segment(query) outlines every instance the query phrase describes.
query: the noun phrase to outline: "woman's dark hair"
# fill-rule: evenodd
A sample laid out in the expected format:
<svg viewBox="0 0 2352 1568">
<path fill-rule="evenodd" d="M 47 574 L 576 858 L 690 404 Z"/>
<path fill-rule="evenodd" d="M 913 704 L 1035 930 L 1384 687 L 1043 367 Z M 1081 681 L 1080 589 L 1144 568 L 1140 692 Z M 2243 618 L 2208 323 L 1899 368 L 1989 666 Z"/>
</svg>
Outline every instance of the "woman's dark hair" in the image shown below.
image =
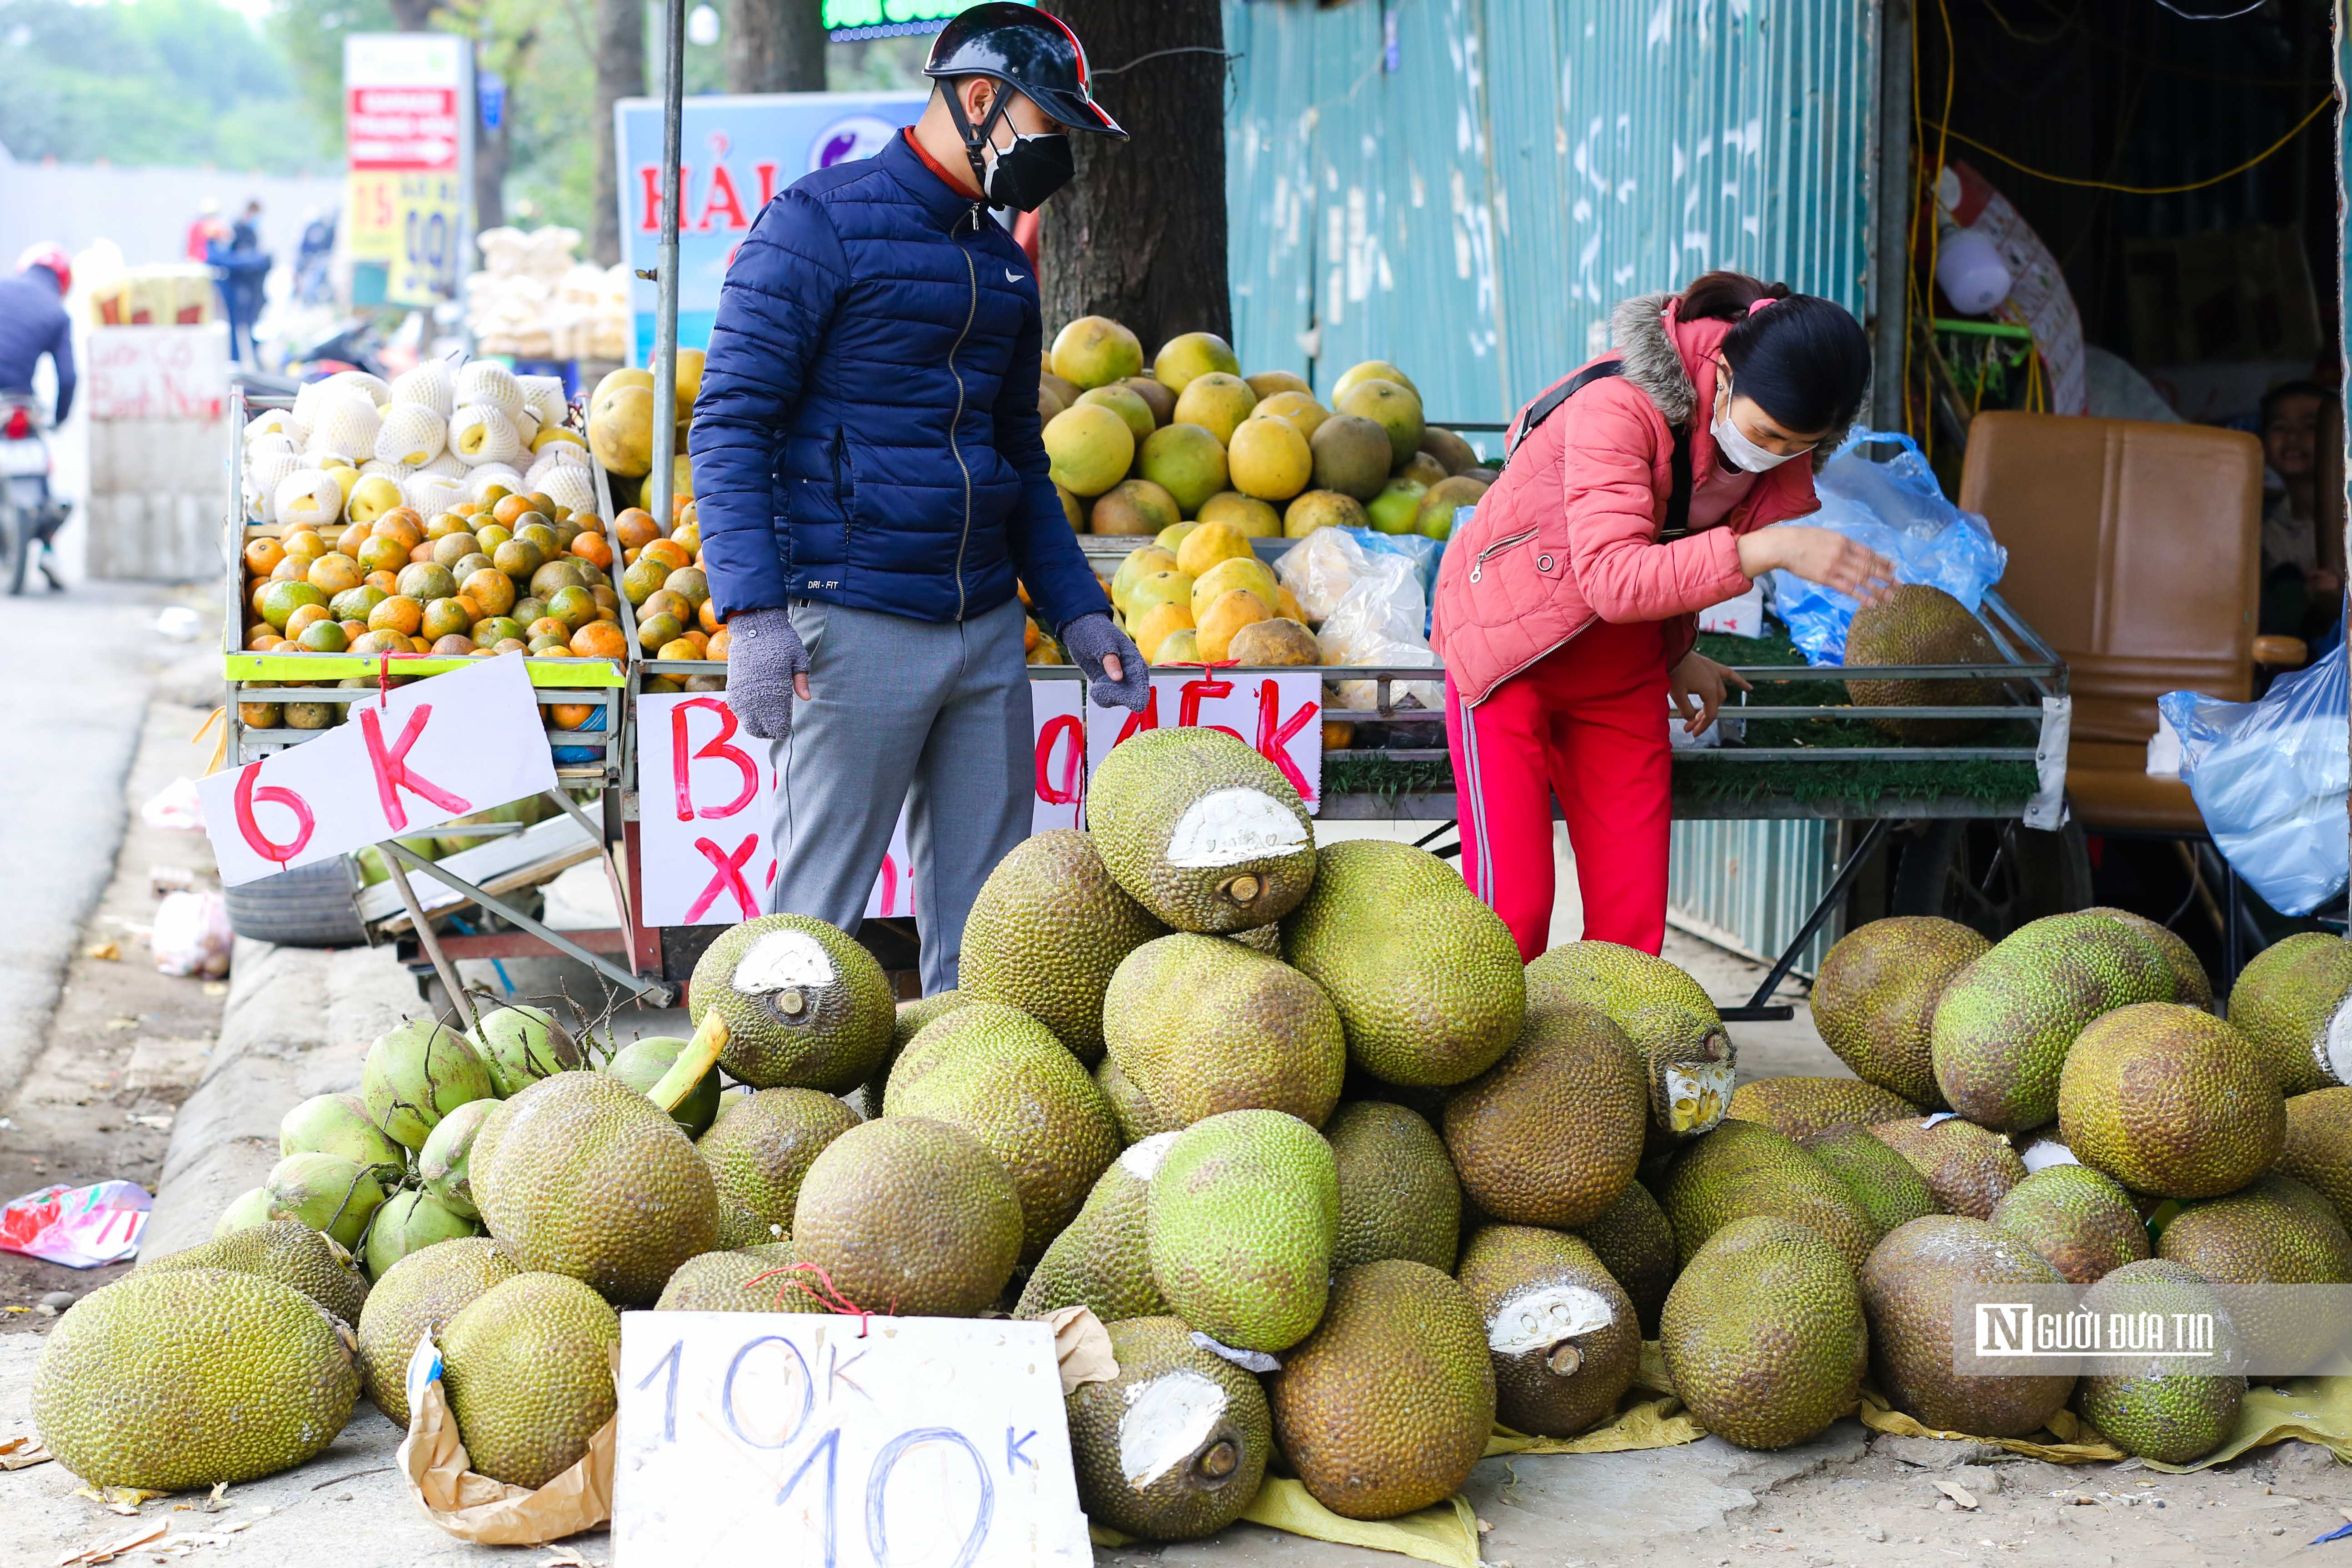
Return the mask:
<svg viewBox="0 0 2352 1568">
<path fill-rule="evenodd" d="M 1702 275 L 1682 290 L 1677 314 L 1681 320 L 1715 319 L 1734 323 L 1720 347 L 1739 394 L 1753 400 L 1778 424 L 1791 431 L 1841 433 L 1855 418 L 1869 382 L 1872 352 L 1861 325 L 1846 309 L 1827 299 L 1792 292 L 1786 283 L 1767 283 L 1741 273 L 1717 270 Z M 1773 301 L 1764 310 L 1753 309 L 1759 299 Z"/>
</svg>

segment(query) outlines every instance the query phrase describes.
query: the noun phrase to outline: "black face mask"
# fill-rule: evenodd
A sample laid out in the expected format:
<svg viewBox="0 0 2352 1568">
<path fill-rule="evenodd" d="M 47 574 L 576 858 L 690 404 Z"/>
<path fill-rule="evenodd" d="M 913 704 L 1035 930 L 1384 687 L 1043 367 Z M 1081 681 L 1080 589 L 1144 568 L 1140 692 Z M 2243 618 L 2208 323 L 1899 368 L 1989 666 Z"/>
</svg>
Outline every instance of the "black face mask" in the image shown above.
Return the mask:
<svg viewBox="0 0 2352 1568">
<path fill-rule="evenodd" d="M 991 144 L 984 147 L 983 189 L 992 204 L 1032 213 L 1074 177 L 1074 157 L 1068 134 L 1057 132 L 1027 135 L 1016 133 L 1013 148 L 1000 151 Z"/>
</svg>

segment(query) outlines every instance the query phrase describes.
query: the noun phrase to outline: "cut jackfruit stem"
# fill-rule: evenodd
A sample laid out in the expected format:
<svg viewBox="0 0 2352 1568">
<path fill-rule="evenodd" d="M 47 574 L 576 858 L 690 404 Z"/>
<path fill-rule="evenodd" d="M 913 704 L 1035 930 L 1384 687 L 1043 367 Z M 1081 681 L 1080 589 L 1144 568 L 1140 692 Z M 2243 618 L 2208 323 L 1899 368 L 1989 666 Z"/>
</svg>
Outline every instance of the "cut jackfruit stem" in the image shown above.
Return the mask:
<svg viewBox="0 0 2352 1568">
<path fill-rule="evenodd" d="M 715 1065 L 730 1037 L 727 1027 L 715 1007 L 708 1011 L 688 1047 L 649 1092 L 647 1097 L 664 1111 L 673 1110 Z"/>
<path fill-rule="evenodd" d="M 1244 874 L 1229 879 L 1217 889 L 1230 900 L 1239 905 L 1246 905 L 1255 901 L 1263 890 L 1264 884 L 1261 879 L 1254 875 Z"/>
<path fill-rule="evenodd" d="M 1571 1375 L 1580 1370 L 1583 1360 L 1580 1349 L 1572 1342 L 1564 1341 L 1554 1346 L 1547 1355 L 1546 1363 L 1554 1374 L 1564 1377 Z"/>
</svg>

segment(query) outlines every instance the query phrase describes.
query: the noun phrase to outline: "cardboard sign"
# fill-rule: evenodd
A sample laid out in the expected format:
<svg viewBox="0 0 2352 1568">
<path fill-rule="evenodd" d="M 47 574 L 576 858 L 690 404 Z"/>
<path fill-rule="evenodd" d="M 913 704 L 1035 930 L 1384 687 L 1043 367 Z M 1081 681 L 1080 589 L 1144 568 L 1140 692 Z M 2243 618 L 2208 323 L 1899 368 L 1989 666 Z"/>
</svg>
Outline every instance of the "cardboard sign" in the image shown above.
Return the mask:
<svg viewBox="0 0 2352 1568">
<path fill-rule="evenodd" d="M 1322 752 L 1322 679 L 1314 673 L 1248 673 L 1205 668 L 1152 677 L 1150 701 L 1141 712 L 1090 705 L 1087 721 L 1089 773 L 1120 742 L 1147 729 L 1198 725 L 1222 729 L 1253 746 L 1276 765 L 1301 795 L 1310 815 L 1319 811 Z"/>
<path fill-rule="evenodd" d="M 643 694 L 638 701 L 639 849 L 643 922 L 654 926 L 736 923 L 761 913 L 776 871 L 770 836 L 777 782 L 766 742 L 743 735 L 720 693 Z M 1073 681 L 1031 682 L 1034 739 L 1033 832 L 1076 826 L 1084 792 L 1086 759 L 1080 685 Z M 870 919 L 917 914 L 904 808 L 864 913 Z"/>
<path fill-rule="evenodd" d="M 523 659 L 493 658 L 352 703 L 348 721 L 316 739 L 198 782 L 198 793 L 224 885 L 235 886 L 334 857 L 389 838 L 424 832 L 469 814 L 558 787 L 553 763 Z"/>
<path fill-rule="evenodd" d="M 1075 1483 L 1053 1333 L 1045 1322 L 723 1312 L 634 1312 L 624 1314 L 613 1528 L 615 1561 L 623 1566 L 786 1563 L 804 1568 L 1089 1568 L 1093 1555 Z"/>
<path fill-rule="evenodd" d="M 100 420 L 157 419 L 210 421 L 221 418 L 226 385 L 226 335 L 222 326 L 208 324 L 189 326 L 169 325 L 100 326 L 90 329 L 82 363 L 84 395 L 92 418 Z"/>
</svg>

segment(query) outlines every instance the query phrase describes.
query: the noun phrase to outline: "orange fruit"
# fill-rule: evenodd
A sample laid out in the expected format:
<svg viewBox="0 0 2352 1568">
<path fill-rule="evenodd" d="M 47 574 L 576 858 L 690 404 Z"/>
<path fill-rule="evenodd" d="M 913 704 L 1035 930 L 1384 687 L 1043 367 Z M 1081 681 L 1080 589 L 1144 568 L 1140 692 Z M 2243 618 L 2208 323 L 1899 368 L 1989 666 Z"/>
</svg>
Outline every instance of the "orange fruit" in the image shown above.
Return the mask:
<svg viewBox="0 0 2352 1568">
<path fill-rule="evenodd" d="M 627 642 L 616 624 L 592 620 L 575 630 L 570 643 L 571 651 L 576 656 L 624 659 L 627 655 Z"/>
<path fill-rule="evenodd" d="M 467 657 L 478 651 L 472 640 L 461 633 L 450 633 L 434 641 L 426 651 L 436 657 L 447 658 Z"/>
<path fill-rule="evenodd" d="M 366 616 L 387 595 L 383 590 L 362 584 L 333 595 L 330 606 L 338 620 L 358 620 L 364 626 Z"/>
<path fill-rule="evenodd" d="M 330 619 L 320 618 L 305 626 L 298 635 L 297 640 L 305 650 L 323 653 L 341 653 L 346 651 L 350 640 L 341 624 Z"/>
<path fill-rule="evenodd" d="M 466 520 L 452 512 L 445 511 L 436 515 L 425 526 L 425 535 L 427 539 L 437 540 L 454 533 L 469 531 Z"/>
<path fill-rule="evenodd" d="M 334 549 L 343 554 L 355 557 L 359 547 L 370 535 L 370 526 L 363 523 L 352 522 L 339 534 Z"/>
<path fill-rule="evenodd" d="M 693 604 L 681 595 L 673 592 L 666 583 L 663 587 L 651 595 L 637 606 L 640 625 L 655 616 L 666 615 L 677 618 L 682 625 L 691 620 L 694 613 Z"/>
<path fill-rule="evenodd" d="M 479 514 L 482 509 L 475 502 L 468 501 L 455 504 L 449 509 L 452 514 L 464 518 L 470 519 Z"/>
<path fill-rule="evenodd" d="M 458 532 L 445 535 L 431 542 L 432 559 L 439 564 L 453 567 L 467 555 L 478 552 L 477 542 L 471 533 Z"/>
<path fill-rule="evenodd" d="M 562 657 L 569 654 L 569 637 L 548 634 L 535 634 L 528 639 L 527 647 L 530 654 Z"/>
<path fill-rule="evenodd" d="M 493 522 L 484 522 L 476 527 L 474 531 L 478 542 L 478 547 L 483 553 L 494 555 L 497 548 L 513 538 L 512 531 L 503 525 Z"/>
<path fill-rule="evenodd" d="M 423 527 L 410 521 L 414 514 L 402 515 L 405 509 L 397 509 L 376 519 L 370 531 L 373 536 L 396 540 L 405 548 L 413 549 L 425 542 Z"/>
<path fill-rule="evenodd" d="M 404 595 L 395 594 L 376 605 L 367 619 L 371 631 L 392 631 L 409 637 L 415 635 L 421 626 L 424 607 L 416 599 Z"/>
<path fill-rule="evenodd" d="M 475 601 L 485 614 L 502 616 L 514 607 L 517 596 L 512 578 L 493 567 L 476 571 L 466 578 L 459 586 L 460 594 Z"/>
<path fill-rule="evenodd" d="M 672 569 L 668 563 L 656 559 L 640 559 L 628 566 L 622 575 L 622 591 L 633 604 L 642 605 L 661 586 Z"/>
<path fill-rule="evenodd" d="M 683 516 L 686 507 L 690 504 L 683 496 L 673 495 L 671 502 L 672 522 L 674 527 L 683 521 Z"/>
<path fill-rule="evenodd" d="M 272 578 L 257 578 L 251 584 L 248 594 L 248 606 L 257 617 L 261 615 L 261 604 L 268 591 L 278 579 Z"/>
<path fill-rule="evenodd" d="M 248 651 L 260 652 L 270 651 L 281 646 L 285 640 L 271 631 L 248 638 L 247 646 Z"/>
<path fill-rule="evenodd" d="M 723 662 L 727 658 L 730 641 L 730 633 L 722 625 L 711 637 L 706 648 L 705 658 Z"/>
<path fill-rule="evenodd" d="M 650 514 L 638 508 L 629 508 L 619 513 L 614 521 L 614 536 L 625 549 L 638 549 L 662 536 L 662 531 L 656 524 Z"/>
<path fill-rule="evenodd" d="M 560 510 L 555 502 L 543 491 L 531 491 L 527 497 L 533 510 L 552 517 L 555 511 Z"/>
<path fill-rule="evenodd" d="M 573 628 L 562 621 L 551 616 L 542 616 L 527 624 L 526 631 L 530 637 L 553 637 L 568 641 Z"/>
<path fill-rule="evenodd" d="M 305 528 L 291 531 L 282 538 L 281 544 L 286 554 L 299 557 L 307 561 L 327 553 L 327 545 L 316 530 Z"/>
<path fill-rule="evenodd" d="M 336 551 L 322 556 L 310 563 L 305 579 L 331 596 L 359 585 L 363 575 L 357 563 L 345 554 Z"/>
<path fill-rule="evenodd" d="M 384 531 L 386 523 L 393 523 L 422 539 L 425 535 L 425 520 L 415 509 L 403 504 L 381 515 L 374 525 L 377 531 Z"/>
<path fill-rule="evenodd" d="M 367 627 L 363 618 L 344 617 L 338 620 L 337 624 L 342 627 L 348 640 L 354 640 L 366 633 Z"/>
<path fill-rule="evenodd" d="M 308 603 L 298 605 L 286 618 L 282 629 L 287 637 L 299 638 L 306 628 L 314 623 L 332 618 L 329 608 L 324 603 Z"/>
<path fill-rule="evenodd" d="M 243 557 L 248 571 L 257 575 L 267 576 L 285 556 L 285 551 L 278 539 L 265 536 L 249 540 L 244 547 Z"/>
<path fill-rule="evenodd" d="M 395 574 L 410 563 L 410 551 L 395 538 L 373 536 L 360 546 L 356 560 L 364 572 Z"/>
<path fill-rule="evenodd" d="M 694 643 L 682 637 L 663 644 L 655 654 L 656 658 L 665 660 L 696 660 L 702 658 L 701 649 Z"/>
<path fill-rule="evenodd" d="M 306 606 L 317 606 L 321 616 L 325 614 L 326 596 L 317 588 L 301 580 L 281 580 L 270 584 L 261 598 L 260 610 L 264 619 L 273 627 L 282 632 L 296 613 Z"/>
<path fill-rule="evenodd" d="M 398 581 L 400 594 L 422 602 L 452 596 L 457 591 L 454 577 L 449 570 L 428 561 L 410 565 L 400 573 Z"/>
<path fill-rule="evenodd" d="M 536 542 L 518 537 L 505 542 L 489 552 L 495 567 L 511 578 L 528 582 L 546 561 L 545 550 Z"/>
<path fill-rule="evenodd" d="M 670 539 L 659 539 L 647 543 L 640 552 L 640 560 L 656 559 L 665 562 L 673 571 L 691 568 L 692 553 Z"/>
<path fill-rule="evenodd" d="M 695 657 L 699 658 L 707 657 L 707 650 L 710 639 L 707 634 L 693 628 L 688 628 L 681 633 L 681 639 L 693 645 L 698 651 Z"/>
<path fill-rule="evenodd" d="M 600 605 L 596 611 L 596 619 L 618 625 L 620 618 L 618 610 L 613 607 Z"/>
<path fill-rule="evenodd" d="M 560 730 L 578 730 L 597 710 L 594 704 L 551 704 L 544 707 L 543 711 L 553 725 Z"/>
<path fill-rule="evenodd" d="M 637 640 L 640 647 L 649 654 L 677 638 L 682 629 L 679 618 L 668 614 L 658 614 L 639 620 L 637 630 Z"/>
<path fill-rule="evenodd" d="M 549 599 L 549 614 L 576 632 L 596 618 L 597 604 L 585 589 L 568 587 L 559 591 Z"/>
<path fill-rule="evenodd" d="M 593 565 L 601 570 L 609 571 L 613 558 L 611 546 L 600 533 L 582 532 L 572 541 L 568 548 L 571 554 Z"/>
<path fill-rule="evenodd" d="M 688 602 L 698 605 L 709 597 L 706 574 L 698 568 L 689 565 L 674 572 L 665 582 L 665 587 L 685 597 Z"/>
<path fill-rule="evenodd" d="M 600 605 L 616 610 L 620 602 L 619 596 L 608 584 L 600 581 L 588 585 L 591 595 Z"/>
<path fill-rule="evenodd" d="M 432 641 L 469 630 L 476 617 L 468 613 L 461 601 L 454 596 L 432 600 L 425 605 L 418 634 Z"/>
<path fill-rule="evenodd" d="M 532 510 L 530 499 L 524 496 L 509 494 L 499 500 L 492 508 L 492 515 L 497 521 L 511 526 L 519 516 Z"/>
<path fill-rule="evenodd" d="M 504 486 L 493 483 L 483 487 L 483 503 L 487 506 L 494 507 L 497 502 L 511 493 Z"/>
<path fill-rule="evenodd" d="M 305 581 L 310 558 L 289 554 L 279 561 L 268 575 L 271 582 Z"/>
<path fill-rule="evenodd" d="M 524 628 L 509 617 L 491 616 L 478 621 L 467 633 L 479 647 L 494 647 L 507 641 L 524 642 Z"/>
<path fill-rule="evenodd" d="M 437 546 L 434 543 L 420 542 L 406 551 L 406 558 L 410 563 L 429 563 L 434 562 L 434 553 Z"/>
<path fill-rule="evenodd" d="M 461 591 L 452 596 L 452 601 L 464 609 L 467 615 L 469 623 L 474 620 L 482 618 L 486 613 L 480 600 Z"/>
<path fill-rule="evenodd" d="M 606 531 L 604 520 L 592 512 L 575 511 L 571 514 L 569 521 L 583 532 L 602 534 Z"/>
<path fill-rule="evenodd" d="M 673 531 L 670 537 L 689 552 L 698 554 L 701 547 L 698 524 L 688 521 Z"/>
<path fill-rule="evenodd" d="M 369 572 L 363 579 L 363 584 L 387 595 L 396 592 L 397 584 L 396 575 L 391 571 L 380 569 Z"/>
<path fill-rule="evenodd" d="M 522 654 L 528 651 L 527 644 L 520 638 L 508 637 L 498 640 L 489 650 L 499 655 L 516 654 Z"/>
</svg>

